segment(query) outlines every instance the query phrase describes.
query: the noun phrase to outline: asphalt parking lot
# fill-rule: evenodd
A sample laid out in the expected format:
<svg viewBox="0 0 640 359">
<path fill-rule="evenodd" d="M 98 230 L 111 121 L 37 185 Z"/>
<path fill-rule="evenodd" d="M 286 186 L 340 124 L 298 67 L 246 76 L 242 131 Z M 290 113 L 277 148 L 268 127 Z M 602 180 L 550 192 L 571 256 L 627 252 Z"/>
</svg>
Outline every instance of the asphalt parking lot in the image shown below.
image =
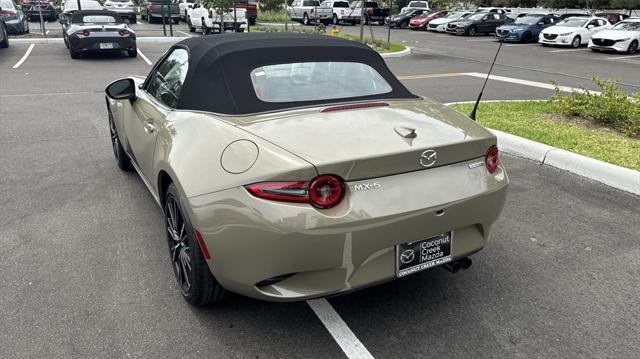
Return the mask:
<svg viewBox="0 0 640 359">
<path fill-rule="evenodd" d="M 166 250 L 162 213 L 138 176 L 118 170 L 111 151 L 103 91 L 106 83 L 129 74 L 145 75 L 168 47 L 167 43 L 139 42 L 140 57 L 94 56 L 72 61 L 63 43 L 54 41 L 48 44 L 11 43 L 10 48 L 0 50 L 0 252 L 3 258 L 0 262 L 0 357 L 137 357 L 312 358 L 345 357 L 340 345 L 307 303 L 276 304 L 235 296 L 216 308 L 194 309 L 180 298 Z M 485 249 L 474 256 L 472 269 L 456 274 L 437 269 L 350 294 L 327 300 L 368 353 L 378 358 L 475 357 L 539 357 L 630 358 L 640 353 L 640 304 L 639 197 L 517 157 L 504 155 L 511 182 L 506 206 Z M 502 78 L 488 82 L 485 99 L 542 99 L 554 93 L 548 86 L 551 80 L 568 87 L 589 86 L 591 75 L 622 80 L 625 91 L 640 91 L 640 57 L 543 48 L 535 44 L 504 46 L 494 73 Z M 391 68 L 413 92 L 445 102 L 474 100 L 496 46 L 488 37 L 467 38 L 395 30 L 392 39 L 416 47 L 412 56 L 387 60 Z M 159 30 L 144 23 L 137 25 L 152 36 Z M 343 31 L 356 33 L 357 28 L 345 26 Z M 383 34 L 383 27 L 374 27 L 376 33 Z"/>
</svg>

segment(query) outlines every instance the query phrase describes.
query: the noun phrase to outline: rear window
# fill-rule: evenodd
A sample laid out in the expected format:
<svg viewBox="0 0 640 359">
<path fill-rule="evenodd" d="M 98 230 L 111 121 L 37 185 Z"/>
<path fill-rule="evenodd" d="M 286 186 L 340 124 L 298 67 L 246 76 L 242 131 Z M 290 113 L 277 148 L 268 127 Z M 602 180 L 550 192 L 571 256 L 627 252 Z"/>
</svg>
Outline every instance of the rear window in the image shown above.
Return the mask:
<svg viewBox="0 0 640 359">
<path fill-rule="evenodd" d="M 99 2 L 93 1 L 83 1 L 82 0 L 81 5 L 82 10 L 97 10 L 102 9 L 102 7 Z M 67 1 L 65 4 L 65 10 L 71 11 L 79 9 L 78 8 L 77 1 Z"/>
<path fill-rule="evenodd" d="M 251 72 L 251 79 L 256 95 L 261 101 L 274 103 L 291 102 L 318 101 L 385 94 L 391 92 L 392 88 L 376 70 L 366 64 L 350 62 L 306 62 L 302 63 L 291 63 L 258 67 Z"/>
<path fill-rule="evenodd" d="M 319 1 L 304 1 L 303 4 L 303 6 L 310 7 L 315 7 L 320 6 L 320 5 Z"/>
<path fill-rule="evenodd" d="M 116 23 L 116 19 L 114 17 L 106 15 L 91 15 L 87 16 L 84 16 L 82 20 L 83 23 Z"/>
<path fill-rule="evenodd" d="M 427 3 L 425 2 L 417 2 L 413 1 L 415 2 L 410 2 L 409 5 L 410 7 L 414 7 L 425 8 L 427 7 Z"/>
<path fill-rule="evenodd" d="M 342 8 L 342 7 L 346 8 L 350 7 L 348 2 L 336 1 L 333 6 L 334 7 Z"/>
</svg>

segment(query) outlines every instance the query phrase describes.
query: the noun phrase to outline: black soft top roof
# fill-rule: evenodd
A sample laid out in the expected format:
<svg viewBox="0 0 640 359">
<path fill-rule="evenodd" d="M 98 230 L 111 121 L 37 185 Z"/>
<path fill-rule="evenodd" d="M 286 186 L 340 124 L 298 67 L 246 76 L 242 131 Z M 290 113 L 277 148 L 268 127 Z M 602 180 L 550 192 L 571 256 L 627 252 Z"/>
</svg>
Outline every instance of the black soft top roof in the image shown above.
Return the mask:
<svg viewBox="0 0 640 359">
<path fill-rule="evenodd" d="M 79 10 L 81 11 L 76 11 L 72 14 L 71 23 L 83 23 L 84 16 L 111 16 L 115 19 L 116 23 L 123 23 L 124 21 L 118 13 L 112 11 L 104 10 Z"/>
<path fill-rule="evenodd" d="M 172 48 L 186 48 L 189 52 L 189 68 L 176 107 L 178 109 L 203 111 L 233 115 L 244 115 L 336 102 L 382 99 L 395 99 L 416 98 L 396 78 L 387 67 L 382 57 L 365 45 L 356 42 L 319 35 L 284 33 L 243 33 L 239 34 L 223 34 L 190 38 L 175 44 Z M 393 89 L 390 93 L 344 99 L 271 103 L 262 101 L 256 96 L 250 76 L 251 71 L 262 66 L 297 62 L 355 62 L 367 64 L 376 70 L 388 83 Z M 318 91 L 332 91 L 319 88 Z"/>
</svg>

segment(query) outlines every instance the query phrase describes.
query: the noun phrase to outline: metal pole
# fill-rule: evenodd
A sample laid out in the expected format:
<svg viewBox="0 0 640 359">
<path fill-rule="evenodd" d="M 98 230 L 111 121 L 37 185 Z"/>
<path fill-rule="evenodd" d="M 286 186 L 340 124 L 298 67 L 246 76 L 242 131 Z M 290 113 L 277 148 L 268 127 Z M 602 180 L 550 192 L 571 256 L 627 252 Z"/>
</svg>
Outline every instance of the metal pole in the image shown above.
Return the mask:
<svg viewBox="0 0 640 359">
<path fill-rule="evenodd" d="M 236 4 L 234 1 L 234 9 L 233 7 L 234 13 L 234 32 L 237 32 L 238 28 L 237 19 Z M 245 16 L 246 18 L 246 15 Z"/>
<path fill-rule="evenodd" d="M 77 0 L 78 10 L 82 10 L 81 5 L 81 4 L 80 0 Z"/>
<path fill-rule="evenodd" d="M 363 43 L 364 43 L 363 33 L 364 19 L 364 4 L 362 0 L 361 0 L 357 3 L 360 7 L 361 14 L 360 21 L 360 42 Z"/>
<path fill-rule="evenodd" d="M 284 0 L 284 5 L 285 23 L 285 32 L 289 31 L 288 30 L 288 6 L 287 4 L 288 0 Z"/>
<path fill-rule="evenodd" d="M 163 29 L 164 36 L 167 36 L 166 28 L 165 13 L 164 7 L 165 1 L 162 1 L 160 5 L 161 7 L 161 14 Z"/>
<path fill-rule="evenodd" d="M 168 19 L 170 32 L 170 36 L 172 37 L 174 36 L 172 26 L 173 20 L 171 10 L 171 5 L 169 1 L 170 0 L 167 0 L 167 5 Z"/>
<path fill-rule="evenodd" d="M 391 15 L 393 4 L 393 0 L 391 2 L 391 4 L 389 14 L 388 34 L 387 39 L 387 49 L 390 49 L 390 34 L 391 26 L 390 28 Z"/>
</svg>

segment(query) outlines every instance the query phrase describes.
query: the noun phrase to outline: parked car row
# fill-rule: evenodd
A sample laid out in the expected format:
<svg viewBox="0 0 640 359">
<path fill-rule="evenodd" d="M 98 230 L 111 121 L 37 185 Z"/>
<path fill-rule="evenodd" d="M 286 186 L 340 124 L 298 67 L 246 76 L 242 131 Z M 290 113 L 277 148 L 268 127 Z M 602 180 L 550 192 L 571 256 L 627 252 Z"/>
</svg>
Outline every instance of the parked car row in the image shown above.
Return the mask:
<svg viewBox="0 0 640 359">
<path fill-rule="evenodd" d="M 617 17 L 610 13 L 602 13 L 595 16 L 583 15 L 565 17 L 554 14 L 520 14 L 513 19 L 498 11 L 488 12 L 481 12 L 459 11 L 455 12 L 443 11 L 434 12 L 408 9 L 398 15 L 390 16 L 386 22 L 391 27 L 410 28 L 414 30 L 423 30 L 461 35 L 474 36 L 480 34 L 494 34 L 497 41 L 514 42 L 538 42 L 543 46 L 564 46 L 576 48 L 586 44 L 594 51 L 614 51 L 632 54 L 638 51 L 640 40 L 640 18 L 629 17 L 621 14 Z M 615 19 L 615 26 L 610 22 L 609 18 Z"/>
<path fill-rule="evenodd" d="M 335 25 L 342 24 L 350 24 L 354 25 L 364 21 L 365 24 L 374 23 L 383 24 L 391 11 L 387 8 L 383 8 L 375 1 L 353 1 L 350 3 L 344 0 L 328 0 L 321 2 L 317 0 L 293 0 L 286 10 L 288 17 L 305 25 L 316 23 L 331 24 Z"/>
</svg>

